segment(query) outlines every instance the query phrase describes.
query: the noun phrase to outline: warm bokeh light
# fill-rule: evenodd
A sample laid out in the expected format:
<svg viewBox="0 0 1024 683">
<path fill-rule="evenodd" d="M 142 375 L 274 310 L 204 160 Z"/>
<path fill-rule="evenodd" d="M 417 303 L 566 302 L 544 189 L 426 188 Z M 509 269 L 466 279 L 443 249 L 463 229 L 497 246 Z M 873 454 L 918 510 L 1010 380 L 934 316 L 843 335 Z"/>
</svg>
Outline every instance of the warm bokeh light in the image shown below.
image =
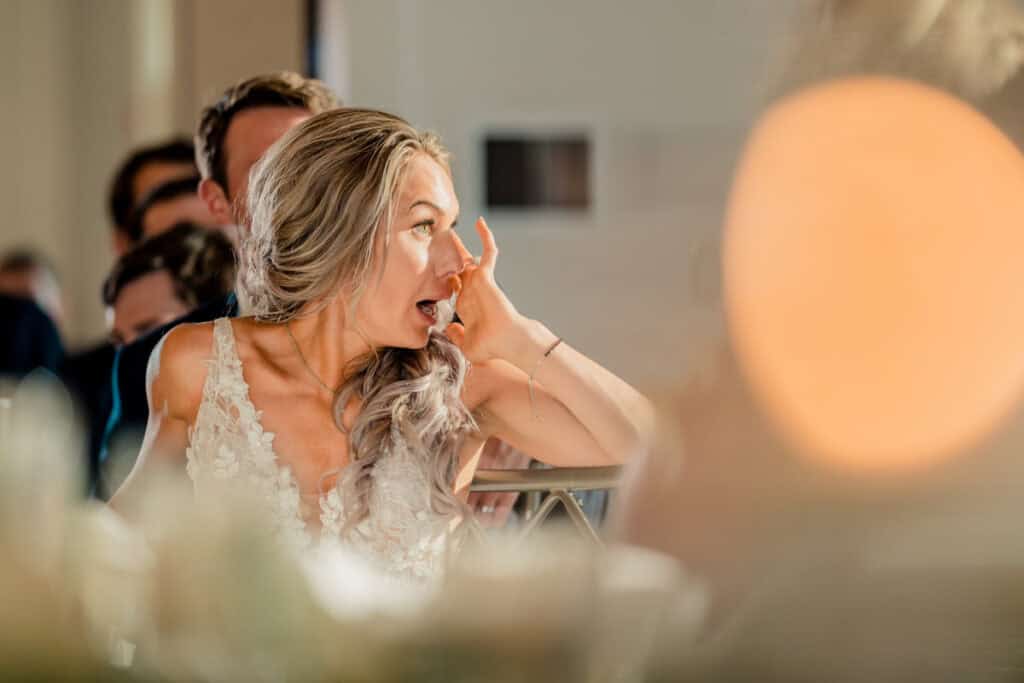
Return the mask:
<svg viewBox="0 0 1024 683">
<path fill-rule="evenodd" d="M 904 80 L 862 77 L 820 85 L 784 99 L 769 110 L 756 127 L 740 163 L 731 196 L 723 255 L 727 314 L 738 353 L 757 396 L 783 433 L 801 452 L 833 465 L 868 471 L 909 470 L 954 455 L 989 433 L 1014 405 L 1024 382 L 1024 161 L 1011 142 L 980 113 L 943 92 Z"/>
</svg>

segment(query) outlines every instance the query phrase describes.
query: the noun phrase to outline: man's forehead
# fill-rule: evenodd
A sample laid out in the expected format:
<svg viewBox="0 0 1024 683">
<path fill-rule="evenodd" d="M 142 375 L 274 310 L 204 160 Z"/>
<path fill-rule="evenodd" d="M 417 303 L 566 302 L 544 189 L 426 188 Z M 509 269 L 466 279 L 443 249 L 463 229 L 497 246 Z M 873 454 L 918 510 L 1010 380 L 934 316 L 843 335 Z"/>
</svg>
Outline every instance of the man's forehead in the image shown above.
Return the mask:
<svg viewBox="0 0 1024 683">
<path fill-rule="evenodd" d="M 312 114 L 307 109 L 299 107 L 271 106 L 261 106 L 243 110 L 234 115 L 229 125 L 225 138 L 225 146 L 244 145 L 259 155 L 292 128 L 310 118 Z"/>
<path fill-rule="evenodd" d="M 141 166 L 132 179 L 133 193 L 136 198 L 140 198 L 156 187 L 164 183 L 196 175 L 194 162 L 186 161 L 153 160 Z"/>
<path fill-rule="evenodd" d="M 155 296 L 158 300 L 162 296 L 174 296 L 174 282 L 169 272 L 163 267 L 140 276 L 124 286 L 121 294 L 128 295 L 123 299 L 127 302 L 150 299 Z M 121 301 L 120 295 L 117 302 Z"/>
</svg>

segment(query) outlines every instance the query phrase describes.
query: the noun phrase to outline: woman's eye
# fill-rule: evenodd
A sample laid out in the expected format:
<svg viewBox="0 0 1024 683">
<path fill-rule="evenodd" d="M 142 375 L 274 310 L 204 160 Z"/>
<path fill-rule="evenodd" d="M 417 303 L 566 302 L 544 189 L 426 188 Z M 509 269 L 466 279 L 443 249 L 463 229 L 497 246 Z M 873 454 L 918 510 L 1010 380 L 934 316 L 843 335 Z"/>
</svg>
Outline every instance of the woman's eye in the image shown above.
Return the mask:
<svg viewBox="0 0 1024 683">
<path fill-rule="evenodd" d="M 418 234 L 422 236 L 429 236 L 432 234 L 433 226 L 433 222 L 425 222 L 416 225 L 413 227 L 413 231 Z"/>
</svg>

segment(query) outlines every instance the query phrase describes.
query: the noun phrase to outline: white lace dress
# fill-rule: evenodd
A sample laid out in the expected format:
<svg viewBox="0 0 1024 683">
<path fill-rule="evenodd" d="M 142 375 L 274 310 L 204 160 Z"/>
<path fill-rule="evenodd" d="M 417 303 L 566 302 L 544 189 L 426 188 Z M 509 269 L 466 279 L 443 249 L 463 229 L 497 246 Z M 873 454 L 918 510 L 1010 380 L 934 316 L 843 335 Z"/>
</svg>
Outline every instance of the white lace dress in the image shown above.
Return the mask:
<svg viewBox="0 0 1024 683">
<path fill-rule="evenodd" d="M 378 460 L 372 473 L 373 483 L 368 517 L 342 537 L 343 509 L 338 490 L 333 487 L 319 499 L 321 528 L 318 538 L 308 528 L 300 512 L 300 491 L 290 468 L 279 463 L 273 447 L 274 434 L 262 429 L 260 412 L 253 406 L 235 345 L 232 326 L 227 318 L 214 321 L 214 347 L 195 424 L 190 432 L 186 466 L 198 497 L 221 488 L 228 481 L 240 483 L 269 504 L 275 534 L 285 542 L 299 549 L 311 548 L 318 539 L 322 544 L 339 544 L 389 575 L 420 579 L 436 578 L 442 568 L 446 541 L 453 518 L 435 513 L 429 503 L 429 477 L 424 461 L 398 445 Z"/>
</svg>

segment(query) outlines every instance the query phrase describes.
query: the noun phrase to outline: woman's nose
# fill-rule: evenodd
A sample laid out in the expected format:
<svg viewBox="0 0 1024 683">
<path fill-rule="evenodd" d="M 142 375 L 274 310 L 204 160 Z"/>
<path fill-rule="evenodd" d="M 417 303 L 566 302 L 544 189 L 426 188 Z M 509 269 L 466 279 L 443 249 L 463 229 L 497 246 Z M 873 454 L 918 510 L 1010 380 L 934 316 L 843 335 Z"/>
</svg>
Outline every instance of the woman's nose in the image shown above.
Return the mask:
<svg viewBox="0 0 1024 683">
<path fill-rule="evenodd" d="M 450 237 L 442 243 L 442 252 L 439 264 L 439 276 L 444 277 L 462 273 L 465 267 L 473 262 L 472 255 L 462 242 L 455 230 L 448 230 L 446 234 Z"/>
</svg>

